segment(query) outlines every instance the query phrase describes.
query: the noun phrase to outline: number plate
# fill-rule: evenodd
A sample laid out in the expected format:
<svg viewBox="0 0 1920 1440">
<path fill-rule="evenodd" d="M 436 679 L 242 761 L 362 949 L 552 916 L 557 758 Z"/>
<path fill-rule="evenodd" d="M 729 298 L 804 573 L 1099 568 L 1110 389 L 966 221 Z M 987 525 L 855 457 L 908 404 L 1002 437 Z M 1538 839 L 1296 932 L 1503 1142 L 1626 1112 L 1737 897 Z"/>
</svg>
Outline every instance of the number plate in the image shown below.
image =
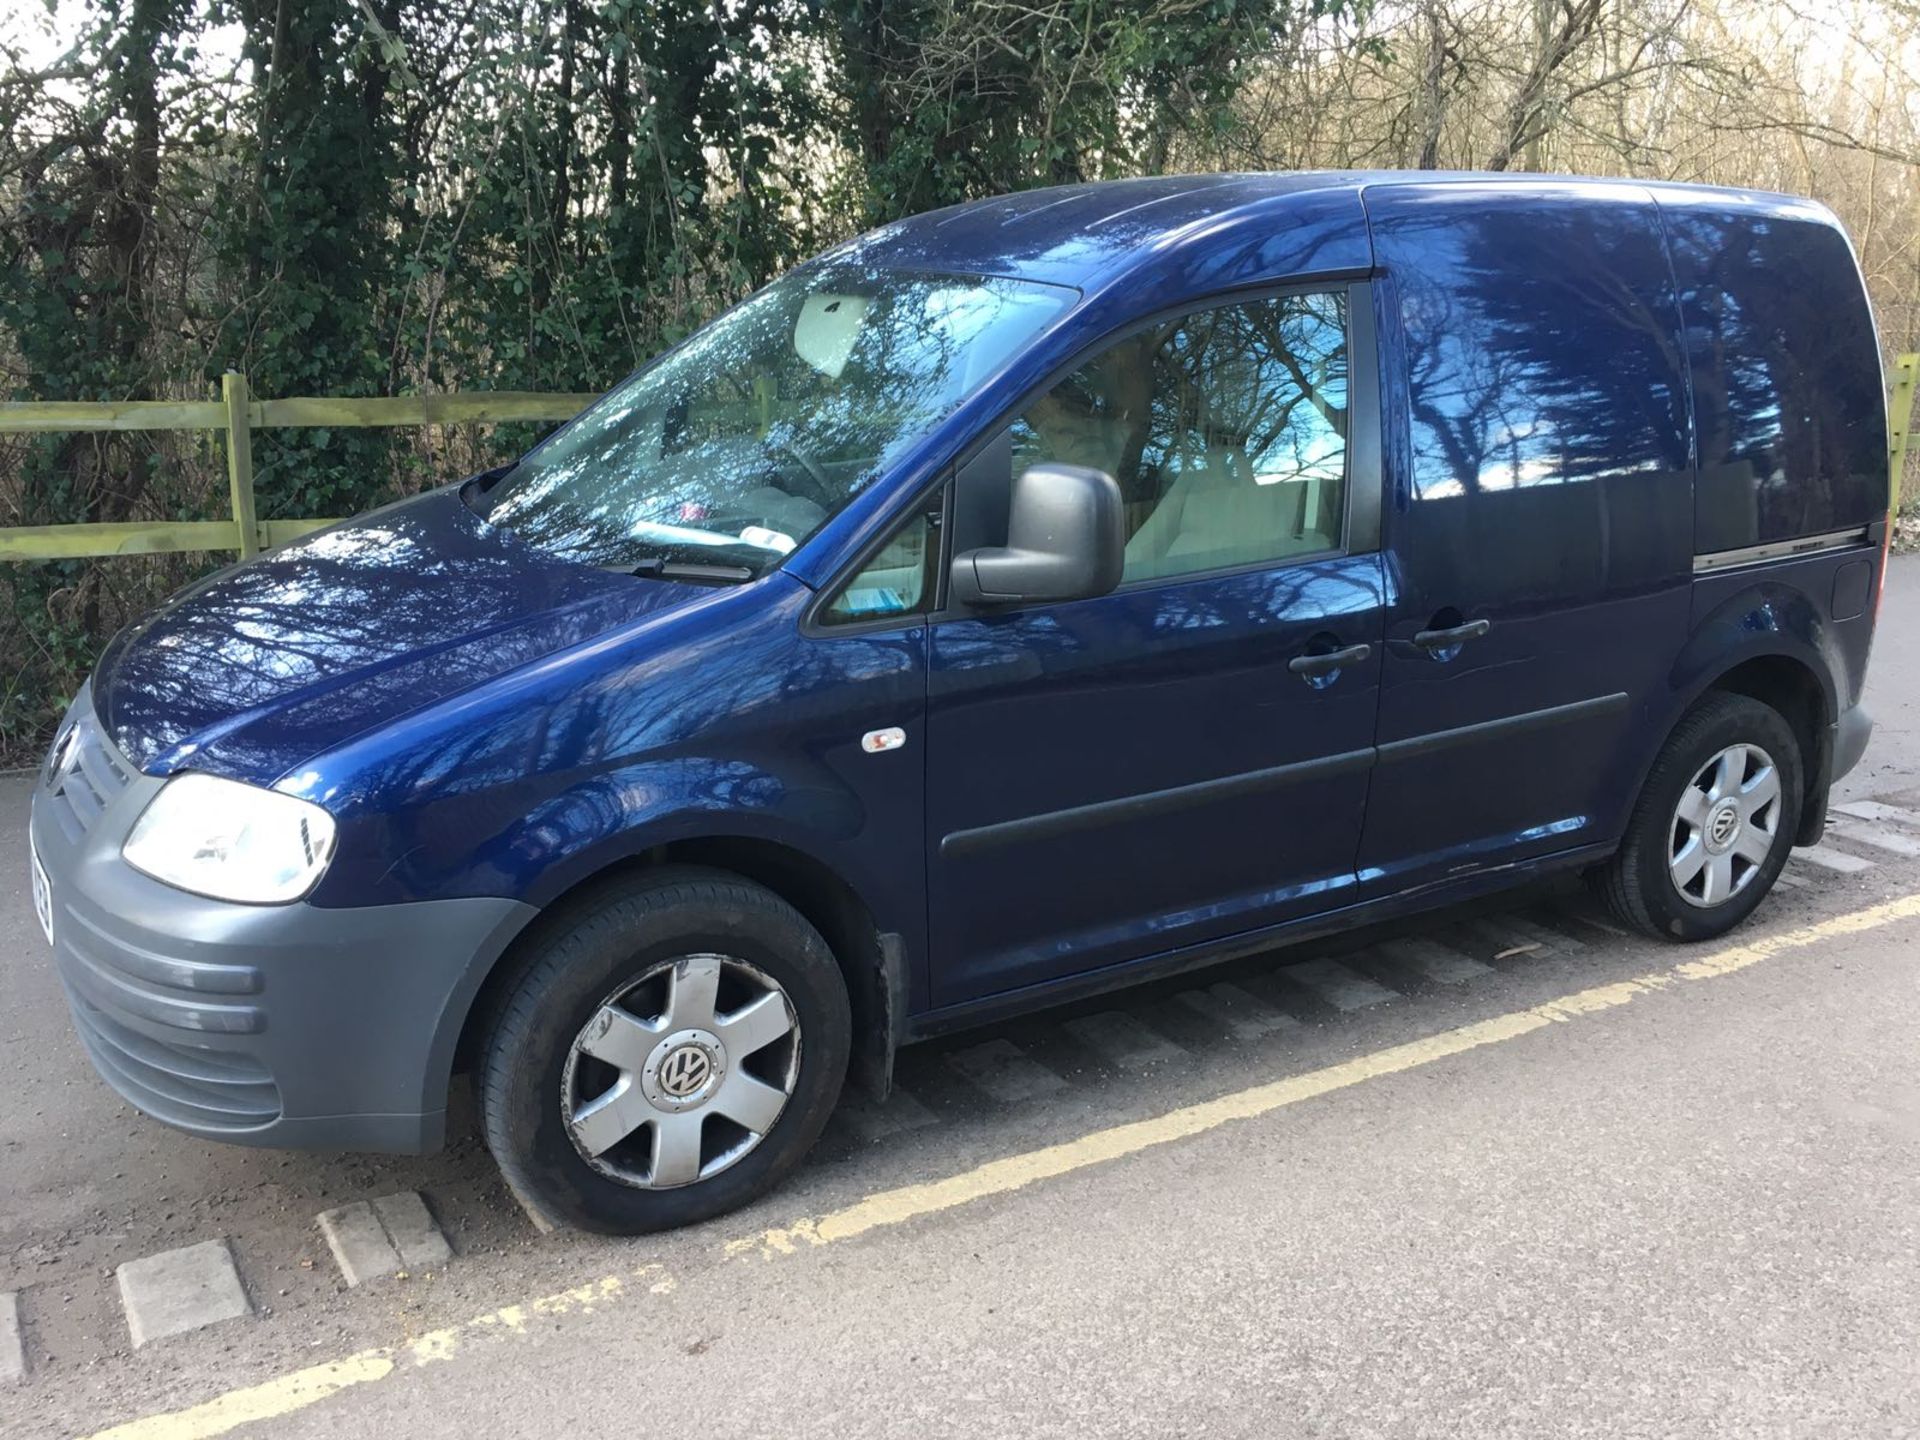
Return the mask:
<svg viewBox="0 0 1920 1440">
<path fill-rule="evenodd" d="M 51 888 L 49 879 L 30 839 L 30 855 L 32 896 L 35 911 L 49 944 L 53 943 Z"/>
</svg>

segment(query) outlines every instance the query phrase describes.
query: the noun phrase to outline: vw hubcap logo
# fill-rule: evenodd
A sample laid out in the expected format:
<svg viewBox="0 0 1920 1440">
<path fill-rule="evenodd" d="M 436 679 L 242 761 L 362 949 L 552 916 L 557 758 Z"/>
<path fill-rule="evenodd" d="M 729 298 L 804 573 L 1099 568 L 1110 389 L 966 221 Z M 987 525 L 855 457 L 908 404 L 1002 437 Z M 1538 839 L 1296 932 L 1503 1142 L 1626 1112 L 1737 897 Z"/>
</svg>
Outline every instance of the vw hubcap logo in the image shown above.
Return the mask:
<svg viewBox="0 0 1920 1440">
<path fill-rule="evenodd" d="M 1729 801 L 1720 807 L 1710 816 L 1706 831 L 1706 841 L 1709 849 L 1716 852 L 1722 851 L 1730 846 L 1740 830 L 1741 822 L 1737 808 Z"/>
<path fill-rule="evenodd" d="M 685 1113 L 708 1104 L 726 1076 L 729 1063 L 724 1045 L 713 1032 L 690 1026 L 663 1036 L 652 1049 L 638 1076 L 642 1093 L 653 1108 L 672 1114 Z"/>
<path fill-rule="evenodd" d="M 704 1049 L 695 1044 L 685 1044 L 671 1051 L 661 1063 L 658 1073 L 658 1083 L 662 1091 L 675 1098 L 684 1098 L 697 1092 L 706 1084 L 712 1073 L 712 1061 Z"/>
</svg>

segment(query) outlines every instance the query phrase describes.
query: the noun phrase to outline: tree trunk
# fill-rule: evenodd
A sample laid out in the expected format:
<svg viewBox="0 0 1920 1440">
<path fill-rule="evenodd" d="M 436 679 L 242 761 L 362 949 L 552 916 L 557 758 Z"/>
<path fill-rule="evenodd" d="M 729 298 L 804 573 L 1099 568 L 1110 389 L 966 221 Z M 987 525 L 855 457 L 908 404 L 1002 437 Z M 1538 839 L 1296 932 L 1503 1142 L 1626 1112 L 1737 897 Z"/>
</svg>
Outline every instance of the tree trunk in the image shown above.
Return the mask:
<svg viewBox="0 0 1920 1440">
<path fill-rule="evenodd" d="M 1445 74 L 1449 58 L 1446 40 L 1446 20 L 1438 0 L 1429 0 L 1424 11 L 1428 28 L 1428 46 L 1423 70 L 1421 114 L 1423 132 L 1415 167 L 1422 169 L 1437 169 L 1439 145 L 1446 105 Z"/>
</svg>

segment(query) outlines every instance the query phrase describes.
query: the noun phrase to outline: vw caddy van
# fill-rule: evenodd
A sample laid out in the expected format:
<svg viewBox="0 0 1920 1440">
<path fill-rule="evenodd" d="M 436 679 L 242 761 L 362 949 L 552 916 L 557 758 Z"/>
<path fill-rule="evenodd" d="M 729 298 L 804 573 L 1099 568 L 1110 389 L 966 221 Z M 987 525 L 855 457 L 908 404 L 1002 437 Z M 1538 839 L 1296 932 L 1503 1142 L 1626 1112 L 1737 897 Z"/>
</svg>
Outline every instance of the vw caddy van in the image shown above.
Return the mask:
<svg viewBox="0 0 1920 1440">
<path fill-rule="evenodd" d="M 814 1142 L 849 1072 L 884 1095 L 895 1047 L 955 1027 L 1567 870 L 1589 870 L 1623 921 L 1653 936 L 1696 942 L 1739 924 L 1823 823 L 1830 784 L 1859 760 L 1870 728 L 1859 701 L 1883 571 L 1890 475 L 1879 347 L 1855 257 L 1831 213 L 1802 199 L 1664 185 L 1515 177 L 1337 173 L 1167 178 L 1036 191 L 927 214 L 865 235 L 792 271 L 643 369 L 516 463 L 351 520 L 200 582 L 111 642 L 59 731 L 32 803 L 32 881 L 81 1040 L 107 1084 L 145 1113 L 197 1135 L 251 1144 L 419 1152 L 440 1145 L 455 1070 L 472 1074 L 485 1138 L 510 1181 L 551 1217 L 610 1232 L 639 1232 L 720 1214 L 774 1185 Z"/>
</svg>

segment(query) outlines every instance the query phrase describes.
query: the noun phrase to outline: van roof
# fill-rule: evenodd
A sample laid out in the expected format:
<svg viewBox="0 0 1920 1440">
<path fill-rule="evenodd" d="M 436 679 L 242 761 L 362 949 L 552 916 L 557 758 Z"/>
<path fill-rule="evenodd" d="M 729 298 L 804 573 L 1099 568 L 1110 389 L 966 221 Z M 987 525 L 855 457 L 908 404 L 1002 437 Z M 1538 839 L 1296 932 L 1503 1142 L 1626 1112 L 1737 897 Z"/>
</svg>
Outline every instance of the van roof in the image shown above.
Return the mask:
<svg viewBox="0 0 1920 1440">
<path fill-rule="evenodd" d="M 1631 189 L 1656 196 L 1662 204 L 1756 215 L 1790 214 L 1834 223 L 1825 208 L 1796 197 L 1757 191 L 1625 179 L 1494 172 L 1360 170 L 1178 175 L 1068 185 L 1031 190 L 969 202 L 899 220 L 831 251 L 833 259 L 861 259 L 884 265 L 1007 275 L 1086 288 L 1103 285 L 1174 250 L 1204 244 L 1208 235 L 1260 214 L 1281 222 L 1293 212 L 1322 226 L 1346 208 L 1352 228 L 1364 232 L 1362 194 L 1372 187 L 1464 182 L 1559 198 L 1571 205 L 1600 200 L 1604 192 Z"/>
</svg>

